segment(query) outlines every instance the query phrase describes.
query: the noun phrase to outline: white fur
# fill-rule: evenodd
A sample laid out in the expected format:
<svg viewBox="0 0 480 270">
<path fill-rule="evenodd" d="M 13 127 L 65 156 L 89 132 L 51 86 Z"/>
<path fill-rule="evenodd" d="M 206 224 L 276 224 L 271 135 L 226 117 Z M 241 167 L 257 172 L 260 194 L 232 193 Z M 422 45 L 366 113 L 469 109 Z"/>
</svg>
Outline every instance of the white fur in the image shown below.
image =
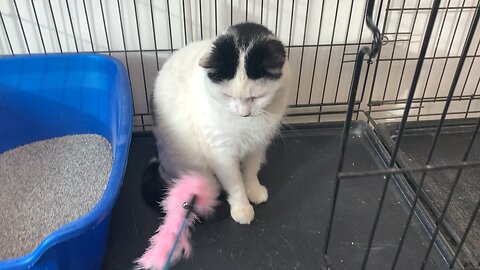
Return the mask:
<svg viewBox="0 0 480 270">
<path fill-rule="evenodd" d="M 160 161 L 164 170 L 162 177 L 167 177 L 191 170 L 201 173 L 216 185 L 218 180 L 227 193 L 233 219 L 242 224 L 250 223 L 254 216 L 254 211 L 249 202 L 261 203 L 267 200 L 268 194 L 266 188 L 259 183 L 257 176 L 258 171 L 265 158 L 265 151 L 277 131 L 285 110 L 290 71 L 287 61 L 282 69 L 283 75 L 279 80 L 263 80 L 251 81 L 246 75 L 243 63 L 243 53 L 235 78 L 226 83 L 215 84 L 208 79 L 207 70 L 199 66 L 199 59 L 211 50 L 213 40 L 207 40 L 190 44 L 177 52 L 165 63 L 157 78 L 153 98 L 157 122 L 154 131 L 157 141 Z"/>
</svg>

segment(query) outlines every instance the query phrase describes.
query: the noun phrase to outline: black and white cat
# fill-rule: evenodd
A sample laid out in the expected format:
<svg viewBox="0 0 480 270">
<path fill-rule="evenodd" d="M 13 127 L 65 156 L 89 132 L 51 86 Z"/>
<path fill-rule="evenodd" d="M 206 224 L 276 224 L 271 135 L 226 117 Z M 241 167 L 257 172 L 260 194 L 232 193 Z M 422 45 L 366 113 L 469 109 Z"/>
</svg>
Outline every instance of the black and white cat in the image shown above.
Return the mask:
<svg viewBox="0 0 480 270">
<path fill-rule="evenodd" d="M 290 87 L 290 71 L 283 44 L 266 28 L 258 24 L 250 23 L 242 23 L 233 26 L 215 39 L 192 43 L 176 52 L 163 66 L 157 78 L 153 95 L 153 102 L 155 123 L 154 130 L 160 164 L 159 170 L 162 178 L 169 179 L 187 171 L 194 171 L 201 174 L 220 190 L 221 186 L 226 191 L 232 218 L 239 223 L 248 224 L 254 219 L 254 211 L 250 202 L 257 204 L 267 201 L 268 195 L 267 189 L 258 181 L 257 174 L 265 158 L 267 148 L 279 128 L 287 103 L 287 92 Z"/>
</svg>

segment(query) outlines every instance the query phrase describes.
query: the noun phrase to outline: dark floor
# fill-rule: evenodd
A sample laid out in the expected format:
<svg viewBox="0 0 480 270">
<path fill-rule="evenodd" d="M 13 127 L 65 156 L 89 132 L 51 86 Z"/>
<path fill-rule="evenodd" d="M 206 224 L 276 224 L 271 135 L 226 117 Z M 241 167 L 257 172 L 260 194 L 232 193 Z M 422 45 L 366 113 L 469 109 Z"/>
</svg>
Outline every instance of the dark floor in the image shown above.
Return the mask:
<svg viewBox="0 0 480 270">
<path fill-rule="evenodd" d="M 480 199 L 480 183 L 479 179 L 480 167 L 473 167 L 464 169 L 453 195 L 452 200 L 448 209 L 446 218 L 456 234 L 461 237 L 472 215 L 476 205 Z M 462 158 L 474 131 L 474 121 L 452 120 L 447 122 L 440 135 L 430 164 L 443 165 L 461 162 Z M 403 154 L 403 166 L 419 167 L 424 165 L 433 142 L 434 135 L 438 124 L 436 120 L 410 124 L 406 130 L 400 148 Z M 446 200 L 452 188 L 457 169 L 450 170 L 434 171 L 427 173 L 424 185 L 425 195 L 432 204 L 434 212 L 443 211 Z M 474 266 L 480 259 L 480 215 L 477 214 L 476 219 L 469 234 L 465 245 L 472 253 Z M 480 138 L 476 138 L 469 154 L 468 162 L 480 162 Z M 390 135 L 395 134 L 398 128 L 398 123 L 385 125 L 382 129 Z M 421 177 L 421 173 L 415 173 L 412 178 L 418 184 Z"/>
<path fill-rule="evenodd" d="M 322 253 L 325 227 L 328 216 L 341 132 L 341 126 L 316 128 L 298 128 L 294 131 L 286 131 L 273 143 L 268 156 L 268 162 L 259 177 L 269 190 L 269 199 L 267 203 L 255 207 L 255 219 L 251 225 L 239 225 L 228 216 L 228 212 L 220 213 L 218 218 L 196 226 L 193 232 L 193 256 L 188 260 L 179 262 L 173 269 L 319 269 L 323 266 Z M 103 269 L 132 269 L 134 260 L 139 257 L 147 246 L 149 237 L 153 234 L 161 221 L 158 212 L 148 207 L 142 199 L 140 189 L 140 178 L 149 160 L 154 154 L 154 141 L 152 137 L 134 137 L 131 145 L 130 156 L 123 187 L 113 213 L 107 253 Z M 334 269 L 359 269 L 383 183 L 383 176 L 358 179 L 342 180 L 331 241 L 330 255 Z M 393 183 L 389 188 L 368 264 L 367 269 L 390 269 L 402 227 L 406 219 L 408 206 Z M 382 166 L 371 140 L 371 132 L 364 130 L 364 125 L 355 123 L 347 150 L 345 165 L 345 171 L 371 170 Z M 425 253 L 428 237 L 418 220 L 414 220 L 413 225 L 409 232 L 396 269 L 418 269 Z M 434 248 L 426 269 L 446 269 L 445 265 L 438 252 Z"/>
</svg>

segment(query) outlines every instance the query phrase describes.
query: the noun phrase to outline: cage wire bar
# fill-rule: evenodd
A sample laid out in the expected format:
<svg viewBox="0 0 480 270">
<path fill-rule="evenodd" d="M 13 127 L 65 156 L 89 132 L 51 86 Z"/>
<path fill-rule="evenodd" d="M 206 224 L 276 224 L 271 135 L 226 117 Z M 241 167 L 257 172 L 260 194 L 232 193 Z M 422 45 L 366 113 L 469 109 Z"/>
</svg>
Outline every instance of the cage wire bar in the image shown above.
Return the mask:
<svg viewBox="0 0 480 270">
<path fill-rule="evenodd" d="M 331 262 L 328 255 L 329 245 L 331 234 L 331 230 L 334 218 L 340 183 L 339 173 L 341 173 L 343 169 L 344 160 L 348 138 L 353 116 L 356 97 L 364 57 L 366 54 L 370 58 L 374 58 L 376 55 L 382 44 L 380 32 L 376 26 L 372 19 L 374 0 L 369 0 L 366 9 L 366 24 L 373 34 L 373 39 L 371 47 L 362 47 L 357 54 L 353 74 L 346 116 L 340 148 L 336 180 L 334 184 L 334 188 L 332 201 L 329 218 L 326 230 L 326 236 L 323 251 L 324 259 L 328 269 L 331 269 Z"/>
<path fill-rule="evenodd" d="M 439 123 L 434 138 L 433 143 L 430 149 L 426 163 L 427 166 L 431 161 L 433 154 L 436 145 L 448 111 L 454 91 L 464 64 L 466 56 L 470 46 L 477 26 L 480 15 L 478 5 L 469 31 L 466 43 L 465 44 L 451 85 L 447 100 Z M 436 227 L 434 233 L 430 242 L 422 264 L 421 269 L 424 269 L 426 264 L 427 259 L 430 253 L 442 222 L 453 194 L 463 169 L 459 168 L 455 177 L 454 183 L 449 194 L 447 201 L 446 201 L 441 214 L 436 221 Z M 418 200 L 419 195 L 416 195 L 409 216 L 405 229 L 402 235 L 400 244 L 397 251 L 394 262 L 393 267 L 395 267 L 397 260 L 404 242 L 403 241 L 411 221 L 411 217 L 413 216 L 414 209 Z M 474 142 L 479 129 L 480 120 L 479 121 L 470 140 L 469 145 L 466 150 L 461 162 L 465 162 L 468 158 L 469 154 Z M 425 170 L 421 175 L 420 183 L 416 190 L 422 190 L 423 185 L 426 174 Z M 455 261 L 449 262 L 452 267 Z M 420 195 L 420 192 L 416 193 Z"/>
<path fill-rule="evenodd" d="M 402 138 L 406 125 L 412 102 L 411 102 L 414 96 L 424 59 L 428 46 L 440 3 L 440 0 L 433 1 L 434 2 L 428 23 L 424 39 L 420 53 L 419 60 L 417 64 L 407 100 L 399 129 L 398 135 L 395 141 L 395 144 L 388 166 L 390 168 L 396 165 L 396 159 Z M 362 270 L 365 269 L 370 252 L 382 208 L 384 204 L 385 197 L 391 177 L 390 173 L 385 179 L 379 204 L 371 231 L 369 237 L 366 252 L 362 264 Z M 398 258 L 398 254 L 397 252 L 392 268 L 395 268 L 396 262 Z M 401 247 L 403 242 L 402 240 L 399 245 L 399 251 Z M 412 210 L 416 209 L 413 205 Z"/>
<path fill-rule="evenodd" d="M 420 53 L 419 60 L 417 64 L 402 118 L 391 157 L 388 166 L 391 171 L 385 170 L 383 172 L 386 177 L 384 183 L 380 200 L 371 232 L 369 238 L 361 269 L 365 269 L 372 246 L 372 244 L 387 190 L 388 184 L 393 173 L 400 173 L 401 169 L 395 172 L 391 170 L 396 164 L 396 158 L 409 115 L 415 92 L 425 56 L 430 40 L 440 4 L 440 0 L 434 1 Z M 469 33 L 460 58 L 460 62 L 457 66 L 455 73 L 441 118 L 435 134 L 434 141 L 428 156 L 425 168 L 417 168 L 418 171 L 422 171 L 422 177 L 409 213 L 406 225 L 404 228 L 393 262 L 391 269 L 395 269 L 412 218 L 415 211 L 416 205 L 420 196 L 426 172 L 432 169 L 430 162 L 451 102 L 466 56 L 474 35 L 478 21 L 479 14 L 478 5 L 470 28 Z M 350 93 L 347 112 L 340 150 L 336 181 L 334 187 L 332 203 L 330 214 L 329 223 L 326 230 L 326 239 L 324 247 L 324 258 L 329 270 L 331 265 L 328 255 L 329 242 L 340 182 L 345 176 L 362 177 L 367 176 L 368 172 L 358 172 L 348 175 L 342 175 L 342 171 L 353 111 L 358 84 L 358 80 L 361 70 L 361 62 L 363 58 L 363 50 L 357 56 Z M 422 263 L 421 269 L 424 269 L 435 240 L 456 186 L 464 166 L 459 166 L 458 170 L 454 183 L 442 212 L 436 222 L 436 227 Z M 471 217 L 468 225 L 456 250 L 453 258 L 449 263 L 450 267 L 453 267 L 478 210 L 478 203 Z M 478 121 L 462 161 L 465 164 L 479 128 L 480 121 Z M 367 8 L 367 22 L 371 22 L 371 10 Z M 383 96 L 384 100 L 387 86 L 385 86 Z M 388 74 L 389 76 L 392 62 L 390 62 Z M 405 65 L 403 65 L 402 72 L 403 77 Z M 398 92 L 397 90 L 396 102 L 398 99 Z M 374 40 L 373 46 L 377 45 Z M 457 168 L 455 165 L 450 168 Z M 397 34 L 399 29 L 398 25 Z"/>
<path fill-rule="evenodd" d="M 430 165 L 440 134 L 444 125 L 453 96 L 470 46 L 472 42 L 478 22 L 479 16 L 479 5 L 477 4 L 474 17 L 470 25 L 469 31 L 453 77 L 448 95 L 445 99 L 446 103 L 444 107 L 433 139 L 433 143 L 428 154 L 424 170 L 420 170 L 422 174 L 420 181 L 416 187 L 416 192 L 407 221 L 401 236 L 399 245 L 393 263 L 392 269 L 394 269 L 398 260 L 413 215 L 421 194 L 427 172 L 431 168 Z M 468 158 L 479 129 L 478 119 L 472 135 L 462 159 L 462 163 L 458 167 L 450 166 L 457 169 L 453 184 L 439 216 L 435 219 L 435 227 L 425 255 L 422 264 L 421 269 L 425 268 L 428 258 L 440 229 L 441 225 L 448 225 L 443 223 L 446 213 L 464 168 L 463 164 L 465 164 Z M 479 201 L 477 203 L 475 209 L 472 213 L 469 221 L 455 250 L 453 258 L 451 258 L 449 264 L 452 269 L 458 257 L 458 255 L 472 226 L 473 221 L 477 215 Z M 393 153 L 395 154 L 403 133 L 404 125 L 408 117 L 407 109 L 406 108 L 400 127 L 400 131 L 396 139 L 395 146 Z M 377 218 L 380 213 L 383 202 L 384 194 L 382 194 L 382 199 L 377 214 Z M 406 105 L 409 106 L 413 100 L 409 95 Z M 467 79 L 470 74 L 473 64 L 473 60 L 467 74 Z M 371 236 L 373 238 L 377 222 L 376 220 Z M 438 12 L 438 6 L 434 6 L 433 12 Z M 369 245 L 366 256 L 364 262 L 368 259 Z M 442 70 L 442 75 L 444 74 L 446 63 Z M 422 104 L 425 90 L 420 101 Z M 456 32 L 459 20 L 454 28 Z M 469 102 L 467 111 L 469 110 L 471 103 Z M 448 50 L 450 52 L 452 45 L 451 43 Z M 465 82 L 462 91 L 462 95 L 465 88 Z M 438 93 L 438 87 L 435 96 L 435 100 Z M 387 174 L 388 179 L 393 174 Z M 419 77 L 415 76 L 414 83 Z M 428 75 L 430 77 L 431 65 Z M 442 28 L 445 22 L 442 21 Z M 465 117 L 469 116 L 466 112 Z M 475 52 L 478 52 L 478 46 Z M 465 0 L 462 4 L 464 7 Z M 429 34 L 427 29 L 427 36 Z"/>
<path fill-rule="evenodd" d="M 104 0 L 4 0 L 0 6 L 0 55 L 63 53 L 94 53 L 107 54 L 120 60 L 126 66 L 134 100 L 134 129 L 141 132 L 150 130 L 153 124 L 150 107 L 150 97 L 156 73 L 173 52 L 192 42 L 213 37 L 222 32 L 230 25 L 245 21 L 259 22 L 271 29 L 284 43 L 293 69 L 295 90 L 291 94 L 284 124 L 315 122 L 345 121 L 330 215 L 325 237 L 324 260 L 329 265 L 328 253 L 331 229 L 334 225 L 335 201 L 342 181 L 381 175 L 386 176 L 362 264 L 362 270 L 366 267 L 389 183 L 400 176 L 410 179 L 413 172 L 421 173 L 420 182 L 408 182 L 414 190 L 407 218 L 391 268 L 395 268 L 413 217 L 417 213 L 419 206 L 425 204 L 432 209 L 434 221 L 430 233 L 431 237 L 422 268 L 436 243 L 440 245 L 443 225 L 455 243 L 451 250 L 442 252 L 451 267 L 462 267 L 470 252 L 465 244 L 469 233 L 475 225 L 480 205 L 480 197 L 472 210 L 465 228 L 456 237 L 446 213 L 464 169 L 480 167 L 480 161 L 468 159 L 480 126 L 480 73 L 476 72 L 480 69 L 480 32 L 478 28 L 480 0 L 376 0 L 329 1 L 289 0 L 234 1 L 230 0 L 183 0 L 179 1 L 127 0 L 108 1 Z M 385 167 L 380 170 L 344 172 L 342 166 L 348 140 L 349 128 L 353 119 L 366 121 L 378 134 L 390 154 Z M 448 119 L 475 119 L 470 139 L 461 160 L 440 164 L 432 162 L 438 139 Z M 435 133 L 425 164 L 405 165 L 400 162 L 402 151 L 399 146 L 410 121 L 436 120 Z M 424 183 L 427 172 L 455 170 L 454 182 L 442 207 L 437 209 L 425 198 Z M 399 123 L 398 132 L 394 141 L 387 141 L 386 135 L 379 132 L 381 123 Z"/>
<path fill-rule="evenodd" d="M 437 51 L 440 51 L 439 48 L 440 41 L 443 33 L 447 16 L 445 15 L 442 20 L 440 28 L 440 33 L 436 39 L 433 54 L 433 56 L 425 56 L 425 60 L 430 60 L 428 71 L 425 81 L 428 82 L 423 86 L 422 96 L 413 98 L 413 102 L 420 104 L 414 109 L 418 110 L 416 117 L 417 122 L 423 116 L 441 116 L 441 113 L 429 114 L 423 114 L 421 111 L 425 103 L 431 104 L 440 101 L 445 102 L 447 97 L 438 97 L 439 87 L 443 80 L 438 80 L 437 88 L 434 94 L 430 97 L 426 96 L 432 71 L 436 60 L 446 60 L 440 73 L 443 75 L 449 59 L 458 59 L 459 56 L 451 54 L 453 42 L 459 26 L 460 18 L 456 20 L 453 36 L 448 47 L 448 52 L 447 56 L 437 56 Z M 403 104 L 407 102 L 407 99 L 400 99 L 398 93 L 402 83 L 408 81 L 404 79 L 406 62 L 418 59 L 409 57 L 408 56 L 408 52 L 412 41 L 408 41 L 407 48 L 407 55 L 403 58 L 394 57 L 393 53 L 386 59 L 379 59 L 378 62 L 386 61 L 390 63 L 401 61 L 403 62 L 403 66 L 401 70 L 399 81 L 396 93 L 395 99 L 388 99 L 384 97 L 387 91 L 389 81 L 388 79 L 383 90 L 384 99 L 374 100 L 371 96 L 369 102 L 369 113 L 373 113 L 372 107 L 390 104 L 391 105 Z M 439 10 L 460 10 L 460 15 L 466 10 L 475 10 L 476 6 L 465 6 L 465 2 L 464 0 L 461 7 L 450 7 L 450 1 L 446 3 L 447 7 L 440 7 Z M 409 32 L 412 33 L 418 17 L 418 12 L 427 9 L 419 7 L 421 1 L 418 1 L 416 9 L 398 9 L 392 8 L 387 11 L 394 11 L 415 10 L 412 27 Z M 466 100 L 470 102 L 475 99 L 478 99 L 476 92 L 472 95 L 463 95 L 465 91 L 462 89 L 460 96 L 453 96 L 451 101 L 459 101 Z M 373 117 L 377 120 L 386 120 L 390 119 L 401 118 L 401 116 L 393 116 L 384 118 L 378 117 Z M 470 105 L 465 113 L 465 119 L 470 111 Z M 389 69 L 387 76 L 391 75 L 390 69 L 391 65 L 389 65 Z M 468 75 L 463 85 L 465 86 L 469 77 Z M 384 36 L 388 36 L 391 33 L 384 33 Z M 472 61 L 470 66 L 474 66 L 474 61 Z M 475 55 L 470 55 L 466 57 L 475 57 Z M 451 112 L 450 115 L 456 114 L 455 112 Z M 474 54 L 478 53 L 477 49 Z M 374 75 L 375 80 L 378 78 Z"/>
<path fill-rule="evenodd" d="M 454 75 L 442 114 L 434 136 L 433 143 L 430 149 L 424 170 L 417 170 L 422 172 L 420 182 L 416 188 L 416 192 L 406 224 L 402 233 L 393 264 L 391 269 L 395 269 L 409 226 L 421 193 L 427 171 L 431 170 L 430 163 L 441 131 L 444 124 L 453 95 L 461 73 L 470 46 L 477 26 L 480 13 L 478 4 L 472 21 L 462 53 Z M 430 37 L 434 21 L 439 8 L 439 0 L 434 5 L 425 37 L 410 93 L 402 119 L 390 162 L 390 168 L 395 164 L 395 160 L 408 116 L 409 110 L 413 101 L 413 96 L 421 69 L 421 65 L 423 61 Z M 465 167 L 459 164 L 458 167 L 453 166 L 449 167 L 458 169 L 452 186 L 442 211 L 435 221 L 435 228 L 422 263 L 421 270 L 425 268 L 428 258 L 440 229 L 442 223 L 461 175 L 462 171 Z M 370 237 L 362 268 L 364 269 L 368 258 L 379 217 L 384 201 L 387 183 L 385 183 L 381 198 Z M 449 263 L 450 269 L 454 266 L 466 237 L 470 230 L 477 213 L 479 201 L 476 206 L 472 214 L 461 240 L 456 249 L 453 258 Z M 462 159 L 462 165 L 466 162 L 478 132 L 480 122 L 478 120 L 466 150 Z M 394 172 L 385 174 L 387 182 Z M 361 172 L 355 174 L 361 177 Z M 471 66 L 466 77 L 470 74 Z M 441 71 L 443 76 L 445 68 Z M 452 47 L 450 43 L 449 52 Z M 432 71 L 430 66 L 429 74 Z M 458 22 L 454 29 L 458 27 Z M 438 87 L 436 94 L 438 93 Z"/>
<path fill-rule="evenodd" d="M 189 42 L 212 37 L 227 26 L 224 21 L 228 13 L 222 12 L 219 20 L 219 10 L 230 11 L 229 24 L 246 20 L 263 22 L 275 31 L 285 43 L 291 59 L 295 62 L 296 88 L 286 120 L 292 122 L 331 121 L 333 113 L 345 114 L 347 97 L 341 89 L 348 88 L 354 61 L 353 57 L 362 45 L 368 45 L 368 38 L 361 23 L 360 29 L 354 27 L 364 16 L 365 10 L 356 12 L 366 0 L 355 0 L 344 4 L 340 1 L 263 1 L 259 2 L 239 1 L 196 1 L 183 0 L 178 2 L 142 0 L 129 1 L 119 0 L 111 2 L 101 1 L 68 1 L 8 0 L 0 12 L 1 34 L 6 38 L 1 47 L 3 54 L 67 52 L 92 52 L 108 54 L 120 59 L 127 66 L 134 90 L 136 130 L 149 130 L 153 124 L 148 99 L 152 88 L 153 76 L 147 69 L 152 61 L 158 71 L 163 60 L 158 55 L 168 55 Z M 418 18 L 431 8 L 418 1 L 412 0 L 379 1 L 377 21 L 382 27 L 382 37 L 389 50 L 375 61 L 373 77 L 368 70 L 362 76 L 364 85 L 357 101 L 357 109 L 367 109 L 376 120 L 392 120 L 401 118 L 399 114 L 387 115 L 401 107 L 391 108 L 386 105 L 403 105 L 407 100 L 402 97 L 403 87 L 408 80 L 408 63 L 419 59 L 417 55 L 409 56 L 410 49 L 416 46 L 414 40 Z M 454 50 L 457 30 L 449 40 L 448 50 L 441 47 L 446 26 L 451 21 L 447 15 L 453 12 L 468 13 L 475 9 L 472 0 L 464 0 L 461 5 L 451 6 L 451 0 L 438 10 L 445 12 L 432 56 L 426 55 L 429 67 L 427 79 L 435 74 L 436 61 L 459 59 Z M 468 108 L 461 112 L 452 112 L 448 116 L 466 117 L 470 114 L 478 115 L 478 77 L 469 73 L 462 82 L 463 88 L 451 98 L 457 103 L 468 102 Z M 416 119 L 441 116 L 441 112 L 431 112 L 430 105 L 445 101 L 440 85 L 444 84 L 441 79 L 435 86 L 436 90 L 431 96 L 427 90 L 432 85 L 424 84 L 422 95 L 414 97 Z M 464 22 L 460 18 L 453 22 L 456 30 L 461 29 Z M 465 90 L 474 80 L 477 84 L 474 93 Z M 479 45 L 477 41 L 475 52 L 466 57 L 476 59 Z M 440 74 L 451 68 L 445 61 Z M 163 31 L 169 42 L 160 42 Z M 477 67 L 475 61 L 471 61 L 469 71 Z M 383 63 L 387 64 L 385 70 L 377 69 Z M 380 77 L 383 90 L 377 89 Z M 379 91 L 383 92 L 379 99 L 374 96 Z M 402 63 L 401 69 L 396 68 L 396 63 Z M 158 8 L 164 8 L 161 17 Z M 338 20 L 339 14 L 347 19 Z M 409 28 L 403 26 L 410 22 Z M 396 93 L 390 98 L 390 92 Z M 340 64 L 335 60 L 340 57 Z"/>
<path fill-rule="evenodd" d="M 361 68 L 361 62 L 363 58 L 363 51 L 360 51 L 357 57 L 352 83 L 352 87 L 350 91 L 349 106 L 345 122 L 340 150 L 339 162 L 334 189 L 329 221 L 326 231 L 326 239 L 324 249 L 324 258 L 328 269 L 332 268 L 328 255 L 329 242 L 330 238 L 336 203 L 342 172 L 347 143 L 349 134 L 355 100 Z M 407 121 L 423 63 L 437 15 L 440 3 L 439 0 L 434 2 L 421 50 L 419 60 L 416 67 L 412 83 L 404 112 L 388 167 L 393 168 L 396 164 L 396 158 Z M 464 61 L 475 32 L 479 14 L 478 8 L 467 38 L 451 87 L 443 113 L 434 138 L 434 142 L 429 153 L 426 166 L 428 167 L 446 116 L 452 96 L 463 66 Z M 379 220 L 380 214 L 383 206 L 388 185 L 392 175 L 392 172 L 384 174 L 386 175 L 378 208 L 369 238 L 361 269 L 365 269 L 366 267 L 373 240 Z M 446 211 L 463 168 L 459 167 L 455 181 L 442 213 L 436 222 L 436 227 L 422 263 L 421 269 L 424 269 L 429 255 Z M 395 269 L 413 214 L 420 195 L 420 191 L 418 191 L 412 204 L 411 209 L 396 252 L 391 269 Z M 467 160 L 469 152 L 476 137 L 479 125 L 477 124 L 462 161 L 463 163 Z M 477 207 L 472 216 L 460 244 L 457 249 L 460 250 L 464 242 L 464 238 L 468 233 L 478 208 Z M 423 172 L 421 181 L 416 190 L 421 190 L 426 173 L 430 168 L 426 167 L 419 170 Z M 456 251 L 453 259 L 449 264 L 452 268 L 458 256 L 458 251 Z M 359 177 L 368 175 L 360 172 L 355 174 Z M 367 13 L 367 23 L 371 18 L 371 13 Z M 391 62 L 388 69 L 390 75 Z M 377 45 L 374 40 L 373 46 Z M 383 97 L 385 99 L 385 91 Z"/>
</svg>

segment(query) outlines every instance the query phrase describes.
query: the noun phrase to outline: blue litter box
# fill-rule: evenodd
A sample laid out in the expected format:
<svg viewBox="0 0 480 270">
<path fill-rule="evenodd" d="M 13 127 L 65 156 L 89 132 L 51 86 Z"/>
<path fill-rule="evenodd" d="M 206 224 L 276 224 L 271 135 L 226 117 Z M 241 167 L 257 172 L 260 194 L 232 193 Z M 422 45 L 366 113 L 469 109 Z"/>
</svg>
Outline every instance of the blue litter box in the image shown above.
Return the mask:
<svg viewBox="0 0 480 270">
<path fill-rule="evenodd" d="M 0 262 L 0 269 L 57 269 L 80 270 L 100 269 L 106 248 L 111 211 L 121 187 L 127 160 L 132 128 L 132 99 L 127 74 L 122 64 L 110 57 L 91 54 L 61 54 L 51 55 L 0 57 L 0 153 L 19 146 L 37 141 L 66 135 L 92 133 L 102 135 L 112 144 L 113 160 L 111 175 L 105 191 L 99 203 L 87 214 L 55 231 L 43 240 L 35 250 L 25 256 Z"/>
</svg>

